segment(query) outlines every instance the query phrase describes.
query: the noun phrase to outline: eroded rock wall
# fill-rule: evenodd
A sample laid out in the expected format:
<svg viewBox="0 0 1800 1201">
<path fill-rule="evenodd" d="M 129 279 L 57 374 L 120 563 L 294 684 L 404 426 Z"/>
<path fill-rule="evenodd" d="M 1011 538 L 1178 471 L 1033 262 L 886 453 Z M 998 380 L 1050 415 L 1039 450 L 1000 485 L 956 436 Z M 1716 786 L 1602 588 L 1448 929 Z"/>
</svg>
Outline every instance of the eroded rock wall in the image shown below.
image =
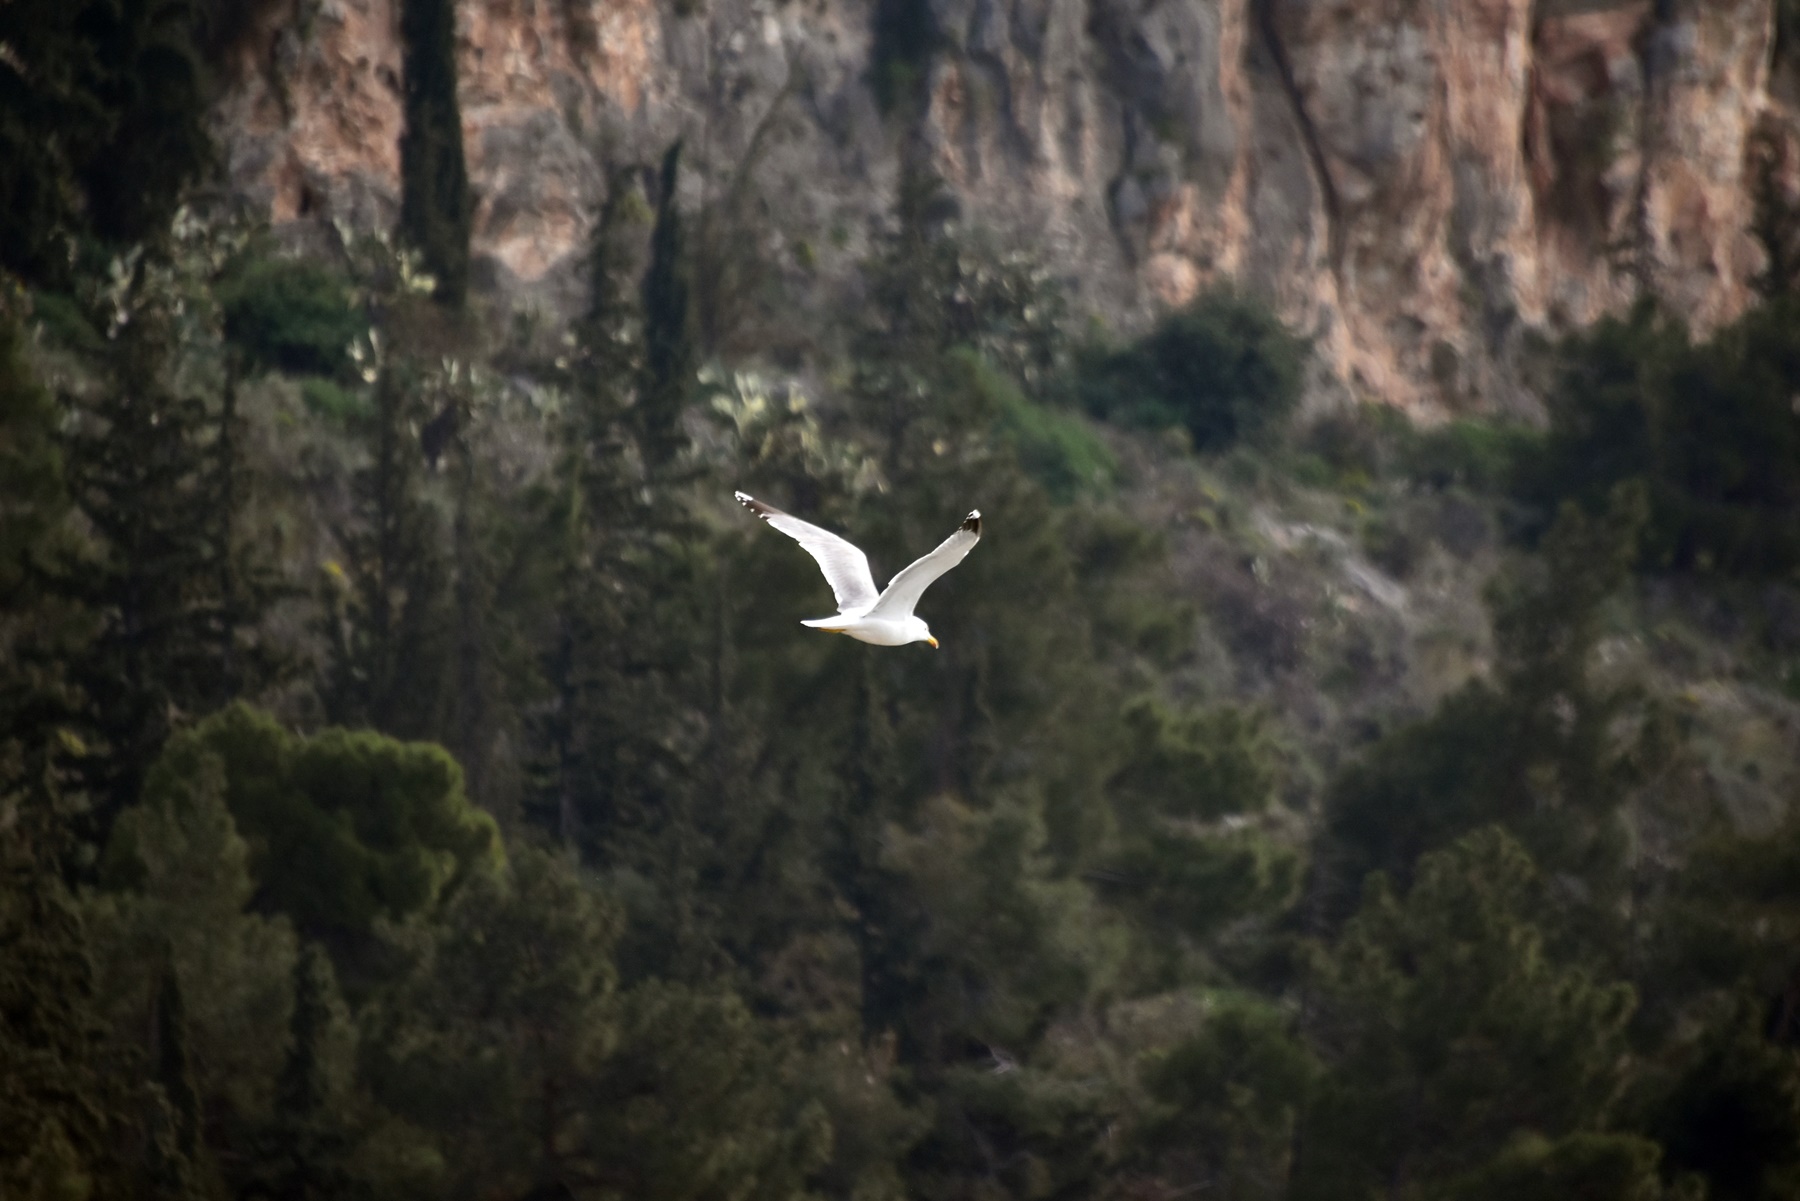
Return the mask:
<svg viewBox="0 0 1800 1201">
<path fill-rule="evenodd" d="M 509 302 L 566 311 L 579 302 L 585 240 L 607 186 L 637 186 L 666 144 L 685 138 L 684 202 L 714 214 L 714 233 L 786 297 L 797 325 L 839 303 L 871 229 L 891 210 L 903 155 L 931 164 L 968 220 L 1039 249 L 1104 321 L 1126 329 L 1226 278 L 1262 293 L 1316 340 L 1331 377 L 1349 393 L 1427 414 L 1529 404 L 1515 368 L 1521 338 L 1578 326 L 1652 289 L 1703 326 L 1729 318 L 1748 304 L 1761 253 L 1750 234 L 1752 141 L 1761 134 L 1794 159 L 1794 111 L 1769 80 L 1775 22 L 1771 0 L 884 0 L 928 24 L 934 49 L 918 61 L 885 65 L 888 104 L 877 103 L 874 0 L 461 0 L 461 99 L 476 213 L 477 281 Z M 338 219 L 389 226 L 398 210 L 401 58 L 396 0 L 282 0 L 266 10 L 219 115 L 235 187 L 279 223 Z"/>
</svg>

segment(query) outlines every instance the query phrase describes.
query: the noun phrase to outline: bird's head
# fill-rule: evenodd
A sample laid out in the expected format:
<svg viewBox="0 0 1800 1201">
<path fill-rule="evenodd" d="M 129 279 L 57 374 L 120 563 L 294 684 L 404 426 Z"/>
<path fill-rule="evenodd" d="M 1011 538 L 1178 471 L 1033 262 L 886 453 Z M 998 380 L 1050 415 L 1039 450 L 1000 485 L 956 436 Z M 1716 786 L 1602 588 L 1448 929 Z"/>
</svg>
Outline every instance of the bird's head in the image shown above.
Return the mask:
<svg viewBox="0 0 1800 1201">
<path fill-rule="evenodd" d="M 935 649 L 940 645 L 924 621 L 916 617 L 911 617 L 911 641 L 925 642 Z"/>
</svg>

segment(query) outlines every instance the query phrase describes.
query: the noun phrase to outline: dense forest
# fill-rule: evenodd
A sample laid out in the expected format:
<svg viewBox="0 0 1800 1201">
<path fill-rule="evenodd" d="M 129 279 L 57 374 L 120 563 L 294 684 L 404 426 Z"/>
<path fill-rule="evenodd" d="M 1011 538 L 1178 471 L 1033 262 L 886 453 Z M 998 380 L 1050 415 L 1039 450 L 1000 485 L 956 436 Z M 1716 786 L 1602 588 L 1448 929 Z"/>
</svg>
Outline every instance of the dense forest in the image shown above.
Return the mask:
<svg viewBox="0 0 1800 1201">
<path fill-rule="evenodd" d="M 928 172 L 911 172 L 834 328 L 782 331 L 779 285 L 723 262 L 733 243 L 678 200 L 683 148 L 608 181 L 578 319 L 503 311 L 471 287 L 449 0 L 407 0 L 406 201 L 399 226 L 297 254 L 217 188 L 203 109 L 237 9 L 200 0 L 14 0 L 0 7 L 0 1103 L 0 1198 L 615 1198 L 721 1201 L 1049 1198 L 1768 1199 L 1800 1197 L 1800 328 L 1793 213 L 1766 204 L 1764 304 L 1702 337 L 1654 300 L 1533 353 L 1542 421 L 1472 415 L 1418 429 L 1380 405 L 1308 404 L 1309 351 L 1244 280 L 1127 337 L 1075 312 L 1044 262 L 944 217 Z M 943 646 L 881 649 L 800 629 L 830 601 L 810 561 L 731 502 L 738 486 L 856 539 L 883 578 L 981 508 L 984 542 L 921 606 Z"/>
</svg>

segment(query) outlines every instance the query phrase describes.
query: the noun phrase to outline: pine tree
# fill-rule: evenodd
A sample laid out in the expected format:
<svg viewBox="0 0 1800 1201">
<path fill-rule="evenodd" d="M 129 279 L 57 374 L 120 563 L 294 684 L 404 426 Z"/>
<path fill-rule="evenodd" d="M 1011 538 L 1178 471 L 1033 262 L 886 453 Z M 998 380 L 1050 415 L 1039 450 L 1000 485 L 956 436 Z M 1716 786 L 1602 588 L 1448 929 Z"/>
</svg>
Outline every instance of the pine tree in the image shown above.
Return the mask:
<svg viewBox="0 0 1800 1201">
<path fill-rule="evenodd" d="M 433 909 L 469 875 L 491 867 L 502 856 L 494 820 L 467 802 L 458 765 L 441 747 L 426 743 L 402 743 L 369 730 L 328 729 L 311 738 L 295 737 L 266 715 L 240 703 L 232 705 L 172 741 L 153 771 L 146 798 L 162 807 L 201 804 L 181 797 L 218 794 L 206 803 L 208 840 L 225 843 L 219 854 L 235 859 L 230 871 L 254 876 L 258 909 L 285 915 L 306 935 L 332 939 L 333 952 L 352 949 L 368 937 L 378 916 L 396 920 Z M 115 853 L 136 854 L 128 843 Z M 167 821 L 152 812 L 143 820 Z"/>
<path fill-rule="evenodd" d="M 511 537 L 505 507 L 498 496 L 483 446 L 494 430 L 489 417 L 491 399 L 474 369 L 454 360 L 435 382 L 448 423 L 447 472 L 452 510 L 448 564 L 451 573 L 449 605 L 452 615 L 451 680 L 442 741 L 462 765 L 469 795 L 490 812 L 500 808 L 497 751 L 512 731 L 503 658 L 515 636 L 515 606 L 502 603 L 503 576 L 540 553 Z"/>
<path fill-rule="evenodd" d="M 458 1167 L 474 1194 L 519 1195 L 533 1185 L 560 1180 L 578 1184 L 592 1168 L 581 1144 L 582 1134 L 602 1111 L 588 1109 L 582 1089 L 612 1045 L 615 1032 L 611 1003 L 616 977 L 611 955 L 620 919 L 615 905 L 591 887 L 566 858 L 523 846 L 514 853 L 506 871 L 479 874 L 453 899 L 388 1004 L 371 1013 L 375 1033 L 368 1043 L 368 1069 L 379 1101 L 433 1130 L 455 1148 Z"/>
<path fill-rule="evenodd" d="M 74 664 L 72 676 L 86 700 L 88 724 L 102 753 L 84 759 L 99 832 L 119 809 L 135 800 L 144 772 L 166 738 L 183 720 L 217 707 L 254 674 L 234 651 L 238 630 L 253 624 L 267 592 L 236 587 L 230 521 L 233 446 L 224 433 L 230 417 L 183 361 L 194 341 L 183 263 L 161 255 L 130 257 L 114 266 L 120 326 L 109 357 L 106 384 L 94 397 L 65 397 L 73 419 L 64 439 L 71 499 L 92 532 L 88 554 L 58 566 L 54 585 L 61 596 L 92 614 L 97 635 Z"/>
<path fill-rule="evenodd" d="M 0 264 L 11 270 L 48 274 L 55 270 L 57 232 L 79 228 L 78 170 L 106 143 L 110 115 L 95 88 L 103 69 L 99 48 L 80 26 L 81 6 L 54 0 L 27 0 L 0 8 L 0 43 L 10 48 L 6 61 L 0 63 L 0 159 L 9 165 L 0 176 Z"/>
<path fill-rule="evenodd" d="M 112 244 L 145 240 L 165 229 L 185 189 L 213 164 L 213 151 L 206 129 L 209 83 L 200 50 L 205 31 L 202 5 L 188 0 L 115 0 L 109 3 L 60 3 L 55 0 L 23 0 L 0 7 L 0 42 L 8 51 L 0 65 L 0 161 L 8 165 L 0 177 L 0 265 L 28 274 L 35 281 L 69 282 L 65 238 L 94 234 Z"/>
<path fill-rule="evenodd" d="M 262 1118 L 278 1070 L 295 946 L 287 920 L 248 912 L 258 884 L 250 874 L 251 849 L 237 832 L 226 803 L 224 774 L 218 757 L 198 752 L 190 732 L 174 739 L 146 778 L 143 801 L 120 814 L 100 861 L 99 887 L 84 893 L 82 904 L 104 1016 L 118 1035 L 143 1049 L 148 1080 L 159 1087 L 149 1112 L 158 1126 L 154 1145 L 166 1181 L 212 1193 L 221 1167 L 207 1145 L 215 1135 L 222 1140 L 211 1149 L 230 1151 L 233 1136 Z"/>
<path fill-rule="evenodd" d="M 21 607 L 21 593 L 33 571 L 32 559 L 44 549 L 44 538 L 66 509 L 61 458 L 55 435 L 58 413 L 47 391 L 38 384 L 26 362 L 21 321 L 26 304 L 25 294 L 9 280 L 0 276 L 0 501 L 9 517 L 0 527 L 0 603 L 13 612 Z"/>
<path fill-rule="evenodd" d="M 1605 1129 L 1625 1071 L 1624 1027 L 1635 1002 L 1630 986 L 1598 979 L 1547 952 L 1549 907 L 1542 877 L 1519 842 L 1490 826 L 1422 858 L 1411 892 L 1400 899 L 1382 876 L 1372 876 L 1362 907 L 1334 947 L 1316 958 L 1306 1031 L 1327 1065 L 1326 1074 L 1304 1120 L 1292 1196 L 1297 1200 L 1385 1190 L 1390 1196 L 1425 1190 L 1483 1166 L 1521 1133 L 1556 1137 Z"/>
<path fill-rule="evenodd" d="M 123 1151 L 137 1134 L 129 1085 L 112 1073 L 114 1063 L 96 1003 L 94 978 L 82 916 L 60 879 L 59 865 L 68 831 L 47 805 L 14 795 L 1 797 L 10 828 L 0 843 L 0 1188 L 8 1197 L 129 1196 L 138 1173 Z"/>
<path fill-rule="evenodd" d="M 441 729 L 450 681 L 445 608 L 449 583 L 438 519 L 422 495 L 423 459 L 411 430 L 427 418 L 420 391 L 406 366 L 384 361 L 377 368 L 373 412 L 365 429 L 371 460 L 352 478 L 352 515 L 333 530 L 341 556 L 326 582 L 328 661 L 323 698 L 328 719 L 343 726 L 367 725 L 399 737 L 431 737 Z"/>
<path fill-rule="evenodd" d="M 587 454 L 602 458 L 619 450 L 617 423 L 632 399 L 635 387 L 643 370 L 643 336 L 639 298 L 628 284 L 633 262 L 627 244 L 631 224 L 630 213 L 639 203 L 628 168 L 615 168 L 608 173 L 607 192 L 593 230 L 587 256 L 588 291 L 586 306 L 575 329 L 578 357 L 573 370 L 576 415 L 572 431 Z"/>
<path fill-rule="evenodd" d="M 1232 996 L 1210 1007 L 1202 1030 L 1146 1062 L 1146 1084 L 1155 1103 L 1141 1135 L 1145 1149 L 1156 1157 L 1159 1178 L 1170 1188 L 1221 1189 L 1226 1196 L 1275 1199 L 1286 1194 L 1296 1127 L 1318 1074 L 1318 1064 L 1296 1034 L 1290 1016 L 1252 996 Z"/>
<path fill-rule="evenodd" d="M 442 304 L 460 308 L 467 294 L 473 206 L 467 176 L 457 84 L 455 45 L 455 0 L 404 0 L 401 13 L 401 33 L 404 49 L 405 130 L 401 142 L 402 199 L 400 229 L 405 240 L 422 253 L 426 268 L 436 280 L 435 296 Z"/>
<path fill-rule="evenodd" d="M 56 404 L 32 376 L 24 356 L 19 319 L 26 297 L 0 277 L 0 510 L 8 515 L 0 524 L 0 796 L 53 807 L 57 785 L 78 745 L 67 734 L 79 726 L 80 699 L 68 681 L 69 662 L 85 644 L 90 631 L 85 612 L 54 588 L 52 564 L 70 543 L 63 521 L 69 510 Z"/>
</svg>

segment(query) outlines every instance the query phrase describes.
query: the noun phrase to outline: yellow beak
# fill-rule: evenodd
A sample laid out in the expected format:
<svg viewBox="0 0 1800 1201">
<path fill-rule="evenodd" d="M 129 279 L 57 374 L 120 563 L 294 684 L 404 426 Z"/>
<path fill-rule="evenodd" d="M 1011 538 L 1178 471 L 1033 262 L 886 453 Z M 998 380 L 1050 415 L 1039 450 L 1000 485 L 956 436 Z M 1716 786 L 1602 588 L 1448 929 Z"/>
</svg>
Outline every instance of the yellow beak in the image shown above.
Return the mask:
<svg viewBox="0 0 1800 1201">
<path fill-rule="evenodd" d="M 939 645 L 938 640 L 934 637 L 928 637 L 927 641 L 932 648 L 937 649 Z"/>
</svg>

